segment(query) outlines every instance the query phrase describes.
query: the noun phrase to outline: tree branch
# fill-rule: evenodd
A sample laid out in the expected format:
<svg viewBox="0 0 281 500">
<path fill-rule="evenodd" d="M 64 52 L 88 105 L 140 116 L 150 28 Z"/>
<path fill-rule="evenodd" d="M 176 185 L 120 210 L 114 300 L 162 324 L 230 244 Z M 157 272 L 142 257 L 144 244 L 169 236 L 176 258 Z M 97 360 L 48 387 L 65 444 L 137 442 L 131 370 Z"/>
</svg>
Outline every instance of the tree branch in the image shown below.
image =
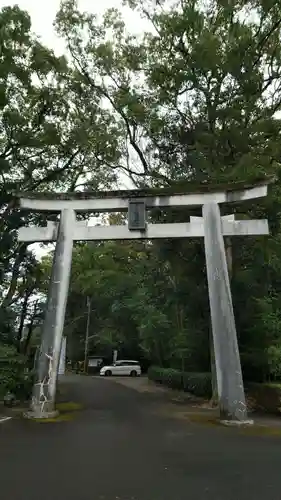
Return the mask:
<svg viewBox="0 0 281 500">
<path fill-rule="evenodd" d="M 268 32 L 268 33 L 265 34 L 258 43 L 257 46 L 257 50 L 259 50 L 259 53 L 253 64 L 253 67 L 257 64 L 262 56 L 262 50 L 264 46 L 274 32 L 274 31 L 278 29 L 281 24 L 281 18 L 279 18 L 274 24 Z"/>
<path fill-rule="evenodd" d="M 75 152 L 73 153 L 63 167 L 55 169 L 45 176 L 44 178 L 37 181 L 32 184 L 28 189 L 35 190 L 42 184 L 53 181 L 57 178 L 58 174 L 59 175 L 69 168 L 70 165 L 80 152 L 80 148 Z"/>
<path fill-rule="evenodd" d="M 117 106 L 114 100 L 105 89 L 101 86 L 96 84 L 90 76 L 87 70 L 82 65 L 78 59 L 73 52 L 70 46 L 69 47 L 72 56 L 76 62 L 82 74 L 87 80 L 91 87 L 100 93 L 101 96 L 106 98 L 110 103 L 115 111 L 121 116 L 123 120 L 129 137 L 130 143 L 138 155 L 144 169 L 147 175 L 149 175 L 148 170 L 148 166 L 147 162 L 143 153 L 138 145 L 135 140 L 134 135 L 131 130 L 129 121 L 123 109 Z"/>
<path fill-rule="evenodd" d="M 11 305 L 17 286 L 18 282 L 18 277 L 20 266 L 26 254 L 27 243 L 24 243 L 20 246 L 18 254 L 15 260 L 13 267 L 12 275 L 10 284 L 9 289 L 2 302 L 0 306 L 0 309 L 3 309 Z"/>
</svg>

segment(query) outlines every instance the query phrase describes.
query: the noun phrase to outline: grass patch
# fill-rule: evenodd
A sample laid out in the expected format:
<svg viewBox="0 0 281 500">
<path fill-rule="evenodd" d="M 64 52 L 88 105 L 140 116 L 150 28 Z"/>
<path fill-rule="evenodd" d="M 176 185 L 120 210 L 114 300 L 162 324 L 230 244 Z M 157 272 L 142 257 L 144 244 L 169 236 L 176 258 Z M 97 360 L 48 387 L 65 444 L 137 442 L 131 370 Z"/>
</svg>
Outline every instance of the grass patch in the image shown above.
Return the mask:
<svg viewBox="0 0 281 500">
<path fill-rule="evenodd" d="M 281 436 L 281 426 L 279 427 L 270 426 L 254 424 L 252 425 L 236 426 L 238 427 L 232 426 L 223 426 L 218 418 L 213 417 L 209 415 L 195 414 L 187 414 L 186 412 L 185 417 L 191 422 L 202 424 L 222 427 L 228 430 L 233 430 L 239 433 L 244 435 L 263 436 Z"/>
<path fill-rule="evenodd" d="M 229 430 L 234 430 L 240 434 L 246 435 L 261 436 L 281 436 L 281 427 L 278 427 L 254 424 L 252 425 L 239 426 L 235 427 L 231 426 L 227 427 L 228 426 L 222 426 L 218 418 L 213 418 L 209 415 L 205 415 L 193 414 L 195 415 L 186 414 L 186 416 L 191 422 L 211 425 L 223 427 Z"/>
<path fill-rule="evenodd" d="M 218 418 L 208 414 L 202 414 L 190 413 L 186 413 L 185 416 L 189 421 L 196 423 L 208 424 L 213 425 L 217 425 L 220 423 L 219 422 Z"/>
<path fill-rule="evenodd" d="M 40 419 L 32 418 L 31 420 L 38 423 L 53 423 L 70 421 L 74 419 L 76 415 L 73 415 L 84 407 L 80 404 L 74 402 L 68 401 L 70 402 L 65 402 L 59 403 L 56 405 L 56 409 L 60 412 L 57 417 L 51 418 L 44 418 Z"/>
<path fill-rule="evenodd" d="M 281 383 L 269 382 L 271 383 L 266 383 L 263 385 L 270 387 L 281 389 Z"/>
<path fill-rule="evenodd" d="M 59 412 L 76 411 L 80 410 L 84 407 L 81 404 L 73 402 L 61 402 L 63 403 L 58 403 L 56 406 L 57 410 L 61 411 Z"/>
<path fill-rule="evenodd" d="M 186 422 L 186 424 L 191 423 L 212 427 L 216 427 L 221 429 L 226 432 L 235 432 L 239 434 L 252 436 L 271 437 L 281 437 L 281 426 L 262 425 L 258 424 L 237 426 L 226 426 L 221 424 L 218 414 L 214 415 L 210 414 L 210 412 L 206 413 L 189 412 L 185 411 L 177 410 L 175 408 L 166 406 L 155 412 L 158 416 L 159 415 L 163 417 L 174 418 L 179 419 Z"/>
<path fill-rule="evenodd" d="M 281 427 L 270 427 L 258 425 L 254 425 L 246 427 L 242 427 L 239 429 L 240 433 L 249 435 L 262 436 L 271 436 L 275 437 L 277 436 L 281 437 Z"/>
</svg>

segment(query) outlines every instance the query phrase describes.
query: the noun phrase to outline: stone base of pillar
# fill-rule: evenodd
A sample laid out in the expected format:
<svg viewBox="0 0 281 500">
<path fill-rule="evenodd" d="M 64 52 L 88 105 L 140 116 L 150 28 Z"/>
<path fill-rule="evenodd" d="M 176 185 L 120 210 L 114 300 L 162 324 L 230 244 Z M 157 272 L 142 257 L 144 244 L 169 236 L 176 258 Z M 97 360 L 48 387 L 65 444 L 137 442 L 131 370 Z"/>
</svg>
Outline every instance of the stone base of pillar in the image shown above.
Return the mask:
<svg viewBox="0 0 281 500">
<path fill-rule="evenodd" d="M 234 420 L 220 420 L 219 423 L 225 426 L 241 427 L 244 426 L 250 426 L 254 424 L 254 420 L 246 420 L 242 421 Z"/>
<path fill-rule="evenodd" d="M 31 403 L 30 408 L 24 415 L 25 418 L 32 419 L 41 420 L 52 419 L 56 418 L 59 414 L 59 411 L 55 408 L 55 404 L 51 401 L 46 401 L 43 405 L 42 402 L 33 398 L 32 402 Z"/>
<path fill-rule="evenodd" d="M 31 410 L 25 413 L 24 414 L 23 416 L 28 419 L 34 419 L 38 420 L 40 419 L 42 420 L 53 419 L 59 416 L 59 412 L 58 410 L 42 412 L 39 408 L 38 411 L 34 410 Z"/>
</svg>

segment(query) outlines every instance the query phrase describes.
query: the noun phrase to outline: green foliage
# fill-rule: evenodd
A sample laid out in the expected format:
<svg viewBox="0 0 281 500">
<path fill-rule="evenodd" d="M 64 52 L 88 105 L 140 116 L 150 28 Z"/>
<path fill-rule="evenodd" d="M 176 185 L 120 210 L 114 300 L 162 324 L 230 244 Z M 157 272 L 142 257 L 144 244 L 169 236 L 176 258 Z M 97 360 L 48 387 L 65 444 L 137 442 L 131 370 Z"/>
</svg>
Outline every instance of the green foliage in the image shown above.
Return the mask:
<svg viewBox="0 0 281 500">
<path fill-rule="evenodd" d="M 165 183 L 180 179 L 215 180 L 219 177 L 232 180 L 246 178 L 252 174 L 275 172 L 279 164 L 280 148 L 278 136 L 279 122 L 273 117 L 280 103 L 280 87 L 275 85 L 279 80 L 281 53 L 279 42 L 280 28 L 280 5 L 267 9 L 264 3 L 258 2 L 258 13 L 255 5 L 248 2 L 242 2 L 223 5 L 219 0 L 212 0 L 205 8 L 200 1 L 188 0 L 182 4 L 171 5 L 167 2 L 161 2 L 161 6 L 150 2 L 129 2 L 131 8 L 138 11 L 150 25 L 149 31 L 138 37 L 128 34 L 120 13 L 113 8 L 105 14 L 103 22 L 99 24 L 94 15 L 80 12 L 76 1 L 63 1 L 57 17 L 57 32 L 67 40 L 70 53 L 77 70 L 95 93 L 105 98 L 118 122 L 124 139 L 128 136 L 131 147 L 138 157 L 141 173 Z M 249 21 L 245 21 L 244 9 L 247 3 Z M 136 181 L 139 176 L 133 173 L 133 177 Z"/>
<path fill-rule="evenodd" d="M 25 371 L 26 360 L 23 355 L 18 354 L 15 348 L 4 344 L 0 344 L 0 370 L 1 374 L 0 383 L 0 397 L 4 397 L 7 392 L 13 393 L 17 398 L 26 399 L 31 395 L 32 383 L 32 373 Z"/>
<path fill-rule="evenodd" d="M 278 346 L 272 345 L 267 348 L 267 354 L 269 369 L 270 375 L 275 379 L 281 379 L 281 345 Z"/>
<path fill-rule="evenodd" d="M 199 1 L 190 0 L 172 5 L 168 2 L 127 2 L 130 8 L 144 17 L 151 26 L 147 33 L 137 37 L 127 33 L 121 14 L 114 10 L 108 11 L 100 23 L 94 15 L 79 11 L 76 0 L 63 1 L 57 17 L 57 32 L 68 42 L 69 52 L 76 70 L 76 78 L 98 98 L 103 97 L 119 130 L 118 140 L 119 148 L 126 153 L 126 162 L 119 161 L 136 186 L 169 186 L 189 190 L 190 182 L 213 183 L 244 181 L 274 174 L 278 178 L 265 203 L 246 204 L 225 209 L 247 218 L 269 218 L 271 233 L 269 238 L 239 238 L 232 242 L 233 262 L 232 291 L 244 371 L 249 378 L 262 379 L 279 377 L 279 361 L 280 331 L 279 325 L 281 248 L 280 241 L 280 121 L 276 114 L 281 102 L 280 6 L 277 2 L 269 7 L 263 2 L 224 2 L 213 0 L 206 6 Z M 138 280 L 138 290 L 128 289 L 128 300 L 124 299 L 121 308 L 115 305 L 114 313 L 119 309 L 119 318 L 129 310 L 137 330 L 141 348 L 156 364 L 191 371 L 209 371 L 209 308 L 206 284 L 204 251 L 201 242 L 174 240 L 151 245 L 151 259 L 145 279 Z M 170 222 L 187 222 L 189 215 L 201 215 L 195 210 L 152 212 L 151 221 Z"/>
<path fill-rule="evenodd" d="M 249 396 L 254 400 L 256 409 L 261 411 L 265 411 L 274 414 L 280 414 L 281 408 L 281 385 L 275 384 L 266 384 L 248 383 L 246 386 L 246 391 Z"/>
<path fill-rule="evenodd" d="M 148 371 L 148 375 L 149 379 L 173 389 L 177 389 L 179 390 L 183 389 L 183 374 L 179 371 L 173 369 L 167 368 L 163 368 L 155 366 L 151 366 Z"/>
<path fill-rule="evenodd" d="M 210 398 L 212 394 L 212 388 L 211 373 L 193 373 L 183 372 L 183 386 L 185 391 L 190 392 L 200 397 L 206 397 Z"/>
<path fill-rule="evenodd" d="M 90 328 L 90 350 L 111 356 L 113 349 L 118 349 L 121 357 L 144 358 L 159 365 L 181 368 L 185 365 L 196 368 L 201 355 L 198 351 L 202 338 L 199 331 L 194 338 L 195 329 L 193 325 L 185 330 L 181 322 L 185 320 L 180 293 L 175 293 L 168 262 L 161 262 L 150 243 L 120 242 L 107 242 L 93 245 L 89 244 L 80 244 L 73 251 L 72 275 L 66 321 L 66 333 L 69 338 L 69 348 L 76 357 L 78 350 L 82 357 L 87 317 L 87 296 L 91 301 Z M 43 286 L 46 291 L 47 279 L 50 275 L 51 260 L 45 257 L 42 262 Z M 208 360 L 208 352 L 204 355 Z M 186 301 L 184 294 L 182 300 Z"/>
<path fill-rule="evenodd" d="M 210 373 L 195 373 L 183 372 L 176 370 L 158 367 L 156 366 L 151 366 L 148 371 L 148 375 L 149 379 L 173 389 L 183 390 L 191 393 L 199 397 L 211 397 L 212 392 L 211 375 Z"/>
<path fill-rule="evenodd" d="M 151 381 L 161 384 L 172 389 L 183 390 L 192 394 L 198 397 L 210 398 L 212 394 L 211 373 L 196 373 L 182 372 L 178 370 L 169 369 L 151 365 L 148 371 L 148 376 Z M 266 412 L 273 414 L 280 414 L 281 408 L 281 384 L 263 383 L 264 384 L 247 382 L 245 386 L 247 398 L 251 399 L 251 404 L 254 410 Z"/>
<path fill-rule="evenodd" d="M 29 14 L 16 6 L 0 8 L 0 41 L 1 57 L 0 80 L 0 258 L 0 332 L 5 332 L 9 329 L 9 341 L 16 341 L 15 337 L 20 334 L 15 330 L 22 310 L 23 324 L 27 323 L 24 316 L 29 309 L 33 294 L 38 288 L 40 277 L 36 276 L 36 260 L 25 244 L 18 244 L 16 230 L 29 223 L 38 224 L 46 222 L 46 216 L 19 211 L 15 195 L 21 192 L 36 192 L 44 190 L 52 191 L 85 190 L 111 187 L 116 182 L 116 172 L 114 168 L 120 157 L 120 151 L 117 143 L 118 131 L 114 122 L 107 111 L 99 106 L 99 99 L 86 89 L 84 84 L 69 65 L 65 57 L 57 57 L 53 51 L 43 45 L 31 30 L 31 20 Z M 9 317 L 18 317 L 18 321 L 5 321 Z M 28 302 L 24 301 L 29 293 Z"/>
<path fill-rule="evenodd" d="M 281 257 L 280 120 L 276 114 L 281 102 L 280 3 L 210 0 L 207 5 L 198 0 L 187 0 L 181 3 L 128 1 L 130 8 L 145 17 L 152 28 L 138 37 L 128 33 L 121 15 L 115 8 L 107 11 L 101 21 L 93 14 L 80 12 L 76 0 L 64 0 L 57 15 L 56 28 L 68 47 L 67 57 L 57 57 L 31 33 L 30 15 L 16 7 L 5 7 L 0 12 L 0 44 L 2 57 L 0 73 L 0 331 L 5 342 L 14 342 L 18 319 L 36 317 L 29 312 L 32 294 L 39 291 L 45 294 L 50 273 L 50 258 L 45 259 L 39 267 L 25 245 L 16 245 L 16 229 L 30 222 L 43 223 L 46 217 L 21 213 L 15 203 L 14 193 L 18 191 L 95 191 L 114 187 L 122 174 L 126 174 L 136 187 L 188 191 L 196 185 L 252 181 L 261 177 L 275 175 L 277 179 L 266 201 L 242 204 L 223 208 L 223 213 L 234 212 L 238 218 L 269 218 L 271 236 L 264 238 L 232 238 L 233 267 L 231 285 L 244 374 L 249 379 L 272 380 L 280 378 Z M 72 356 L 82 356 L 87 316 L 87 297 L 91 298 L 90 349 L 110 354 L 116 347 L 123 356 L 144 357 L 153 364 L 189 373 L 185 382 L 209 392 L 204 376 L 195 385 L 191 373 L 210 371 L 209 339 L 210 321 L 203 241 L 176 240 L 141 243 L 134 242 L 79 244 L 74 250 L 72 276 L 66 322 L 66 331 Z M 148 214 L 151 222 L 188 222 L 190 215 L 202 215 L 196 207 L 183 210 L 155 210 Z"/>
</svg>

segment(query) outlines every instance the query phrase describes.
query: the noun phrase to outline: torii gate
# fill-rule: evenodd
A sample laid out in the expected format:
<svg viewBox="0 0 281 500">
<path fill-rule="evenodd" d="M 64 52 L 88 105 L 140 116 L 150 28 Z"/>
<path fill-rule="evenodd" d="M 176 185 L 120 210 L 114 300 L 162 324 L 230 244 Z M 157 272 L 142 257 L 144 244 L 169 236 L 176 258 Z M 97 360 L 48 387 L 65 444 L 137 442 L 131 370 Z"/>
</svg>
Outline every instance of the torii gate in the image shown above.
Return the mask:
<svg viewBox="0 0 281 500">
<path fill-rule="evenodd" d="M 40 212 L 54 212 L 61 213 L 59 223 L 49 222 L 46 227 L 22 227 L 18 233 L 18 240 L 32 243 L 57 241 L 55 251 L 42 336 L 36 380 L 34 385 L 29 418 L 52 418 L 56 414 L 55 401 L 58 370 L 70 276 L 73 244 L 74 241 L 104 240 L 119 240 L 200 237 L 204 238 L 208 285 L 215 358 L 220 414 L 221 421 L 228 423 L 249 423 L 246 405 L 228 271 L 223 236 L 269 235 L 268 220 L 235 220 L 234 215 L 220 217 L 219 204 L 237 202 L 266 196 L 268 181 L 262 181 L 254 185 L 244 186 L 233 184 L 230 189 L 200 189 L 198 193 L 171 192 L 164 189 L 139 191 L 113 191 L 97 193 L 71 193 L 65 194 L 27 193 L 20 197 L 20 205 L 22 209 Z M 188 206 L 202 206 L 202 217 L 190 217 L 190 222 L 166 224 L 146 224 L 146 211 L 155 207 L 186 207 Z M 76 212 L 120 212 L 128 212 L 128 225 L 88 226 L 86 222 L 76 221 Z"/>
</svg>

